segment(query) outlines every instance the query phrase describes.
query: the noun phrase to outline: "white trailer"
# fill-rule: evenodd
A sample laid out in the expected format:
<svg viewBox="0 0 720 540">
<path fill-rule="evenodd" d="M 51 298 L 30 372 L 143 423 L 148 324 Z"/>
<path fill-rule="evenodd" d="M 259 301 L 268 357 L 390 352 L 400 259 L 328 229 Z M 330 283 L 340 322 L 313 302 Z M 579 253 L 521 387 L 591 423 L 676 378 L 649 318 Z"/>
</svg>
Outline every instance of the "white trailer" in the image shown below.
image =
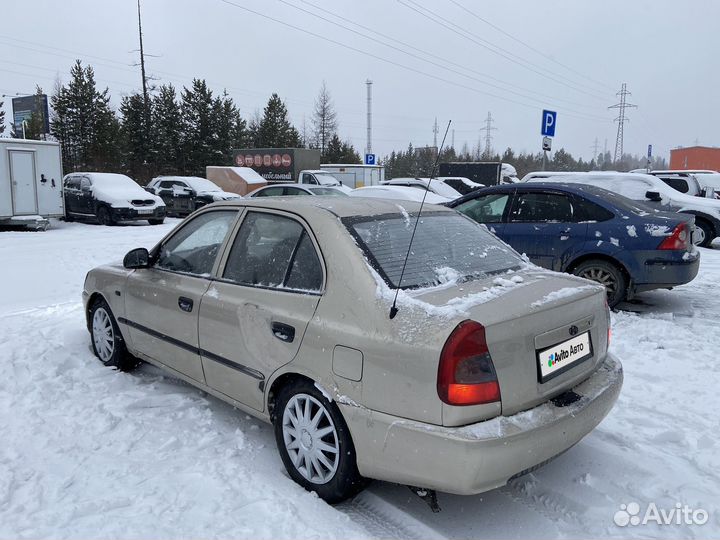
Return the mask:
<svg viewBox="0 0 720 540">
<path fill-rule="evenodd" d="M 62 189 L 62 165 L 60 145 L 56 142 L 16 139 L 0 139 L 0 225 L 25 226 L 31 228 L 44 230 L 48 226 L 50 217 L 64 217 Z"/>
<path fill-rule="evenodd" d="M 355 188 L 373 185 L 379 185 L 385 178 L 384 166 L 374 165 L 348 164 L 321 164 L 321 169 L 329 173 L 336 178 L 341 181 L 343 185 L 351 188 Z"/>
</svg>

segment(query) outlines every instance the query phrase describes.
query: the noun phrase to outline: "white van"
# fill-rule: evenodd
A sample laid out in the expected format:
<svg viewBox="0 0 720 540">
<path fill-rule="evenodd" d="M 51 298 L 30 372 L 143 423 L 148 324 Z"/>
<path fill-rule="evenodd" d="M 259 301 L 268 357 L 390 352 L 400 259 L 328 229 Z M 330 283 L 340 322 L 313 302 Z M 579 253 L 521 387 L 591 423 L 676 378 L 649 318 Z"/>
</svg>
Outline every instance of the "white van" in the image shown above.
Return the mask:
<svg viewBox="0 0 720 540">
<path fill-rule="evenodd" d="M 707 247 L 715 238 L 720 236 L 720 200 L 692 196 L 680 192 L 670 187 L 658 177 L 646 174 L 610 172 L 565 172 L 567 173 L 544 173 L 534 176 L 530 173 L 522 180 L 529 182 L 552 182 L 588 184 L 600 187 L 661 210 L 695 215 L 695 230 L 692 241 L 697 245 Z M 546 174 L 550 177 L 542 177 Z"/>
</svg>

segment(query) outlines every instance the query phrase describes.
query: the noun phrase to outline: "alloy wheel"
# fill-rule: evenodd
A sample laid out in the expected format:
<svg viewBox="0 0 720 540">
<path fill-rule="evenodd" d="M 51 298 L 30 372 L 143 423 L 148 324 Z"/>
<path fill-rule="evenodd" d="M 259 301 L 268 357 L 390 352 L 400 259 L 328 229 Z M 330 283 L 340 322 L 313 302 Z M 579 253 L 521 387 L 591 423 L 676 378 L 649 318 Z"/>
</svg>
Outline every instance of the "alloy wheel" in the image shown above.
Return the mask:
<svg viewBox="0 0 720 540">
<path fill-rule="evenodd" d="M 617 283 L 613 275 L 605 269 L 597 267 L 588 267 L 579 274 L 580 277 L 600 283 L 606 287 L 609 296 L 613 296 L 617 290 Z"/>
<path fill-rule="evenodd" d="M 307 394 L 300 393 L 293 396 L 288 402 L 283 412 L 282 431 L 285 447 L 295 469 L 308 481 L 314 484 L 324 484 L 331 481 L 337 471 L 340 455 L 339 441 L 337 431 L 330 415 L 321 402 Z"/>
</svg>

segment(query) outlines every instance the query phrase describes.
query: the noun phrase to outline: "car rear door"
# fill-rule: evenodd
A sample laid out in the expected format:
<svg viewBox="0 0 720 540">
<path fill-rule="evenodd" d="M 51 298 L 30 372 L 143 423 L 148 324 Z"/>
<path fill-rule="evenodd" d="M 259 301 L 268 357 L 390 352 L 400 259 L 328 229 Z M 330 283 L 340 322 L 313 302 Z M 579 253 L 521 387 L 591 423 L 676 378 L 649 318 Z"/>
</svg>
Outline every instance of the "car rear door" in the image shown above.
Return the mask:
<svg viewBox="0 0 720 540">
<path fill-rule="evenodd" d="M 518 190 L 514 196 L 509 216 L 501 237 L 519 252 L 524 253 L 537 265 L 554 270 L 561 270 L 567 253 L 571 251 L 574 245 L 585 241 L 587 234 L 587 223 L 579 223 L 574 220 L 571 198 L 564 193 L 545 190 Z"/>
<path fill-rule="evenodd" d="M 66 212 L 75 213 L 79 212 L 80 184 L 79 176 L 71 175 L 73 176 L 68 176 L 64 179 L 63 192 Z"/>
<path fill-rule="evenodd" d="M 128 326 L 133 347 L 138 351 L 167 366 L 199 382 L 204 382 L 198 342 L 198 315 L 202 296 L 207 289 L 225 242 L 236 221 L 239 211 L 234 210 L 214 210 L 202 213 L 185 223 L 159 247 L 153 267 L 133 271 L 128 278 L 125 296 L 125 316 L 120 322 Z"/>
<path fill-rule="evenodd" d="M 323 289 L 325 273 L 316 243 L 308 226 L 295 216 L 286 213 L 257 209 L 246 213 L 223 263 L 224 268 L 205 295 L 200 306 L 199 335 L 202 363 L 208 385 L 228 396 L 256 410 L 264 410 L 264 381 L 277 369 L 293 360 L 298 351 L 308 324 L 313 317 Z"/>
<path fill-rule="evenodd" d="M 92 188 L 92 183 L 90 177 L 86 176 L 80 176 L 80 191 L 78 199 L 78 212 L 85 214 L 95 214 L 95 199 Z"/>
</svg>

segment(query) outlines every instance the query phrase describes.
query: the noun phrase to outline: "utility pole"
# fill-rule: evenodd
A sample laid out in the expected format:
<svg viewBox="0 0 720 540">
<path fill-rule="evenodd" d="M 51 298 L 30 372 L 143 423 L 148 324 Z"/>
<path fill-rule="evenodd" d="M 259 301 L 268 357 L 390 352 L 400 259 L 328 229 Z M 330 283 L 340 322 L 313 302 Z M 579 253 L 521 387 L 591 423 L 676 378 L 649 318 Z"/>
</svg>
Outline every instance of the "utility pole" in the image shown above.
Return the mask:
<svg viewBox="0 0 720 540">
<path fill-rule="evenodd" d="M 616 94 L 620 97 L 620 102 L 607 108 L 612 109 L 619 109 L 619 115 L 615 120 L 618 124 L 618 129 L 615 148 L 614 163 L 617 164 L 622 159 L 623 149 L 624 123 L 630 120 L 625 116 L 625 110 L 628 108 L 637 108 L 637 105 L 627 103 L 627 96 L 632 95 L 627 89 L 627 83 L 622 83 L 621 91 Z"/>
<path fill-rule="evenodd" d="M 435 117 L 435 119 L 433 127 L 433 145 L 436 149 L 437 147 L 437 135 L 439 130 L 437 121 L 437 117 Z"/>
<path fill-rule="evenodd" d="M 451 146 L 454 150 L 455 146 L 455 129 L 452 130 L 451 139 Z"/>
<path fill-rule="evenodd" d="M 146 130 L 150 123 L 149 114 L 149 101 L 147 79 L 145 67 L 145 58 L 143 42 L 143 38 L 141 18 L 140 0 L 137 0 L 138 16 L 139 41 L 140 47 L 140 62 L 142 81 L 144 116 Z"/>
<path fill-rule="evenodd" d="M 488 159 L 491 155 L 492 147 L 491 149 L 492 136 L 491 132 L 498 129 L 491 126 L 494 121 L 492 117 L 491 112 L 488 112 L 485 127 L 480 130 L 485 132 L 485 148 L 483 154 L 484 159 Z"/>
<path fill-rule="evenodd" d="M 367 90 L 367 138 L 366 153 L 371 155 L 372 151 L 372 86 L 373 82 L 369 79 L 366 80 Z"/>
</svg>

